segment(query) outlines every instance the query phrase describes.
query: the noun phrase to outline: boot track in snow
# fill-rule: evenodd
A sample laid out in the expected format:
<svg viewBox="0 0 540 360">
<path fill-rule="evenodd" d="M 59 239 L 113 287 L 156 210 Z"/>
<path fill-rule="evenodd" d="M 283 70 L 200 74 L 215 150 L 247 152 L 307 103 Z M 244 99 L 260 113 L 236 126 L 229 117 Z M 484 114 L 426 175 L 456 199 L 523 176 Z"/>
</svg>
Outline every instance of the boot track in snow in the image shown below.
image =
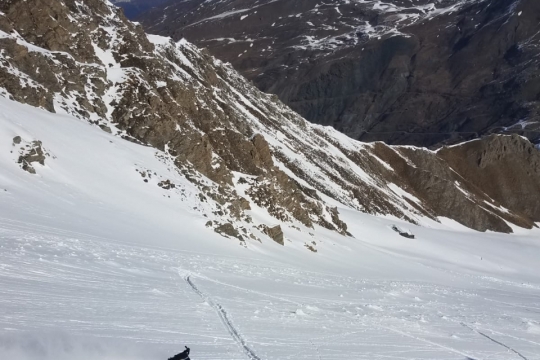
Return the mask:
<svg viewBox="0 0 540 360">
<path fill-rule="evenodd" d="M 184 279 L 194 292 L 200 296 L 204 300 L 215 310 L 221 321 L 235 342 L 239 345 L 250 360 L 261 360 L 251 348 L 247 344 L 245 340 L 238 330 L 234 326 L 226 310 L 218 303 L 212 300 L 209 296 L 204 293 L 196 286 L 191 278 L 191 275 L 186 275 Z"/>
</svg>

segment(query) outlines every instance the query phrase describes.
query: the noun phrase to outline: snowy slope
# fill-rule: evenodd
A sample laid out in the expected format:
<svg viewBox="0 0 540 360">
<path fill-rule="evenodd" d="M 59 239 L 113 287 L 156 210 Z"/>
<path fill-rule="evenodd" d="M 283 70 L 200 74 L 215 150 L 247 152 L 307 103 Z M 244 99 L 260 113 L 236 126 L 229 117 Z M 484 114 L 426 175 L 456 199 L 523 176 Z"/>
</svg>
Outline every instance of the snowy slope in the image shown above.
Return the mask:
<svg viewBox="0 0 540 360">
<path fill-rule="evenodd" d="M 535 226 L 535 171 L 538 156 L 531 144 L 519 137 L 486 139 L 437 152 L 419 148 L 357 143 L 330 128 L 312 125 L 271 96 L 259 92 L 231 68 L 190 44 L 144 34 L 141 28 L 127 21 L 110 3 L 97 0 L 70 3 L 56 0 L 31 0 L 0 4 L 0 28 L 0 74 L 5 78 L 0 99 L 0 359 L 92 360 L 103 359 L 165 359 L 189 345 L 194 359 L 308 359 L 339 358 L 364 359 L 539 359 L 540 300 L 539 229 Z M 499 200 L 497 188 L 478 187 L 478 162 L 493 184 L 500 182 L 498 167 L 511 163 L 531 165 L 512 172 L 522 177 L 516 197 Z M 284 246 L 265 235 L 263 226 L 279 225 L 283 232 Z M 455 151 L 460 166 L 473 158 L 472 174 L 450 165 Z M 456 222 L 455 218 L 481 230 L 513 230 L 513 234 L 473 231 Z M 402 237 L 393 228 L 416 235 L 414 239 Z M 229 223 L 229 235 L 216 232 Z M 523 195 L 522 204 L 509 201 Z"/>
<path fill-rule="evenodd" d="M 236 240 L 222 238 L 204 226 L 207 219 L 198 207 L 213 205 L 198 201 L 196 188 L 176 172 L 157 150 L 128 142 L 70 116 L 54 114 L 0 98 L 0 197 L 0 359 L 164 359 L 188 345 L 192 348 L 193 359 L 296 359 L 331 358 L 374 359 L 540 359 L 540 298 L 539 231 L 516 230 L 514 235 L 473 232 L 449 220 L 420 227 L 389 218 L 373 217 L 339 205 L 339 210 L 355 239 L 318 227 L 306 229 L 298 222 L 285 227 L 286 248 L 266 239 L 241 248 Z M 39 139 L 49 155 L 35 176 L 21 170 L 16 161 L 18 147 L 11 142 L 17 134 L 23 143 Z M 165 190 L 155 184 L 161 177 L 171 179 L 178 185 L 178 193 Z M 390 228 L 395 224 L 416 234 L 416 239 L 404 239 Z M 155 173 L 147 184 L 136 170 L 143 168 Z M 317 242 L 317 254 L 306 250 L 305 243 Z M 266 212 L 254 210 L 250 214 L 273 221 Z"/>
</svg>

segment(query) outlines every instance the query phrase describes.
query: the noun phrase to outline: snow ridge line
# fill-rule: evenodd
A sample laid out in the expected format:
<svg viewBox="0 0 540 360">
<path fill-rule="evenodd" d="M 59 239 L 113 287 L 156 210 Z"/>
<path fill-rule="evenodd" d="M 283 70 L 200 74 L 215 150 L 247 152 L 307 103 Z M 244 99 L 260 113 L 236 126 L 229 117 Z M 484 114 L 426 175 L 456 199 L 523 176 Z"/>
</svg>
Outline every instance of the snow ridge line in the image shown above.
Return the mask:
<svg viewBox="0 0 540 360">
<path fill-rule="evenodd" d="M 234 326 L 226 310 L 218 303 L 214 301 L 208 296 L 204 293 L 195 285 L 191 279 L 191 275 L 186 275 L 184 279 L 194 292 L 198 295 L 210 305 L 215 310 L 219 317 L 221 321 L 235 342 L 239 345 L 250 360 L 261 360 L 251 348 L 247 344 L 245 340 L 238 330 Z"/>
<path fill-rule="evenodd" d="M 516 350 L 497 340 L 487 335 L 482 332 L 467 325 L 463 323 L 461 323 L 461 325 L 480 335 L 497 344 L 509 350 L 517 355 L 524 360 L 528 360 L 526 357 Z"/>
</svg>

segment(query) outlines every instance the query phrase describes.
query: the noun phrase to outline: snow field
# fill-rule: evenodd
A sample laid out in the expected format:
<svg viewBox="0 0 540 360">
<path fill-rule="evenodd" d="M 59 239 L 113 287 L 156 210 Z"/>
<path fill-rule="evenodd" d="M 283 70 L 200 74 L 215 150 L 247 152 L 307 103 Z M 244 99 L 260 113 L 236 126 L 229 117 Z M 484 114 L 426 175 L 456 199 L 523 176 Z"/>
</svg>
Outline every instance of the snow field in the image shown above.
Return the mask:
<svg viewBox="0 0 540 360">
<path fill-rule="evenodd" d="M 374 217 L 340 206 L 340 212 L 354 238 L 342 236 L 321 228 L 307 229 L 297 224 L 282 224 L 286 239 L 284 248 L 266 238 L 249 242 L 247 248 L 238 245 L 238 241 L 221 237 L 205 227 L 204 205 L 197 201 L 197 189 L 176 172 L 154 149 L 129 143 L 71 117 L 56 115 L 0 98 L 0 326 L 0 358 L 23 360 L 165 359 L 189 345 L 194 359 L 262 360 L 277 359 L 482 359 L 499 360 L 540 359 L 540 232 L 516 229 L 516 235 L 472 232 L 448 220 L 419 227 L 390 218 Z M 51 155 L 42 166 L 36 164 L 36 176 L 22 171 L 17 163 L 18 149 L 11 141 L 17 134 L 25 141 L 40 140 Z M 417 238 L 405 239 L 391 229 L 392 224 L 409 229 Z M 253 218 L 270 224 L 276 221 L 259 209 L 254 207 Z M 170 178 L 178 187 L 173 191 L 157 187 L 157 181 Z M 137 170 L 151 171 L 154 176 L 146 183 Z M 315 240 L 317 253 L 310 252 L 304 245 Z"/>
</svg>

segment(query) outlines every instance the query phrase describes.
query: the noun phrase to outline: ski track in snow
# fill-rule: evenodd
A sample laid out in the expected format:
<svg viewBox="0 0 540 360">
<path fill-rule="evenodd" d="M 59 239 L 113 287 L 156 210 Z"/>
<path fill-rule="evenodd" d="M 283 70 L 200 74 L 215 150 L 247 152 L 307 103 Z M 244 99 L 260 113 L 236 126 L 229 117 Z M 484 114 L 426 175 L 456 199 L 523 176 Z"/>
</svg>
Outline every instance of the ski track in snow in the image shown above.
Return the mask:
<svg viewBox="0 0 540 360">
<path fill-rule="evenodd" d="M 302 304 L 298 302 L 281 297 L 272 295 L 257 291 L 248 289 L 230 284 L 224 282 L 209 278 L 199 274 L 195 275 L 201 279 L 202 279 L 221 285 L 231 288 L 239 290 L 249 294 L 252 294 L 269 298 L 293 304 L 298 306 L 302 306 Z M 193 274 L 190 275 L 193 276 Z"/>
<path fill-rule="evenodd" d="M 520 353 L 520 352 L 509 346 L 495 339 L 476 329 L 463 323 L 461 323 L 461 325 L 482 336 L 486 338 L 492 342 L 501 346 L 505 348 L 514 353 L 524 360 L 529 360 L 524 356 Z"/>
<path fill-rule="evenodd" d="M 42 234 L 43 228 L 31 225 L 24 231 L 21 224 L 16 228 L 4 225 L 13 224 L 5 219 L 0 223 L 0 283 L 4 289 L 0 305 L 6 312 L 1 322 L 4 328 L 47 327 L 50 320 L 72 331 L 108 331 L 111 338 L 142 339 L 152 342 L 192 344 L 195 359 L 217 360 L 225 353 L 226 358 L 257 360 L 265 358 L 292 359 L 344 358 L 367 359 L 437 359 L 453 360 L 457 358 L 510 360 L 519 348 L 524 359 L 538 360 L 539 344 L 531 333 L 519 331 L 519 323 L 525 321 L 537 324 L 540 318 L 532 313 L 528 319 L 526 309 L 508 304 L 537 305 L 540 295 L 534 287 L 524 292 L 512 292 L 513 287 L 505 283 L 495 284 L 498 288 L 481 288 L 493 283 L 479 277 L 471 278 L 477 289 L 456 288 L 416 281 L 390 281 L 324 274 L 324 268 L 319 272 L 258 261 L 211 255 L 180 253 L 116 243 L 98 237 L 77 235 L 50 227 Z M 496 341 L 481 342 L 468 330 L 460 333 L 461 323 L 482 323 L 482 329 L 494 329 L 502 333 Z M 505 301 L 484 310 L 481 306 L 485 291 Z M 249 333 L 250 342 L 246 341 L 243 333 Z M 223 336 L 223 325 L 230 336 Z M 30 309 L 21 308 L 27 301 Z M 457 338 L 449 338 L 447 334 L 456 334 Z M 57 302 L 66 305 L 55 308 Z M 87 296 L 80 299 L 79 291 Z"/>
<path fill-rule="evenodd" d="M 421 342 L 432 345 L 434 346 L 450 352 L 453 353 L 464 356 L 468 359 L 472 360 L 476 360 L 475 358 L 470 355 L 453 348 L 439 344 L 429 340 L 416 336 L 410 334 L 404 331 L 402 331 L 388 327 L 381 326 L 381 328 L 385 329 L 390 331 Z"/>
<path fill-rule="evenodd" d="M 215 301 L 199 289 L 194 283 L 191 279 L 191 275 L 186 275 L 184 279 L 194 292 L 198 295 L 205 301 L 215 310 L 223 324 L 233 339 L 242 349 L 249 359 L 254 360 L 261 360 L 251 348 L 247 344 L 244 338 L 238 330 L 233 324 L 231 320 L 229 315 L 222 305 Z"/>
</svg>

